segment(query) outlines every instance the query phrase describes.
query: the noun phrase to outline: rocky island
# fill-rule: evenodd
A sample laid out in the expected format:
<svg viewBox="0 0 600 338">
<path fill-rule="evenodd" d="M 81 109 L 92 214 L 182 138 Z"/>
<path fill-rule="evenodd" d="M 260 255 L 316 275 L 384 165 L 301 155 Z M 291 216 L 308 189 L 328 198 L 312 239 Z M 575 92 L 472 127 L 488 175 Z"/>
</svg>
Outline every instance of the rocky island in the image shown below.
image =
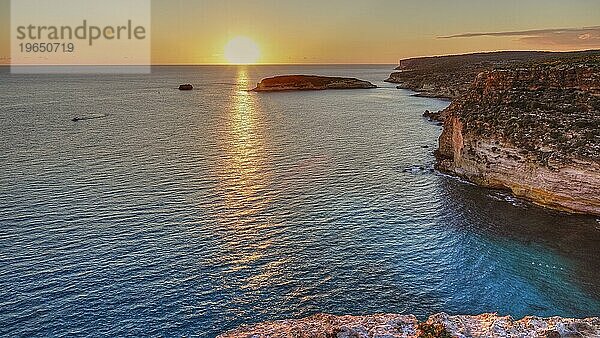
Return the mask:
<svg viewBox="0 0 600 338">
<path fill-rule="evenodd" d="M 456 175 L 483 186 L 509 190 L 515 195 L 540 205 L 568 212 L 600 215 L 600 50 L 574 53 L 543 53 L 527 52 L 519 58 L 506 59 L 507 53 L 475 54 L 473 64 L 466 64 L 463 71 L 450 66 L 447 75 L 440 70 L 432 73 L 417 71 L 418 76 L 411 80 L 408 72 L 399 77 L 392 74 L 391 78 L 399 79 L 427 89 L 427 95 L 453 98 L 452 104 L 442 112 L 426 114 L 431 118 L 443 121 L 444 127 L 436 153 L 438 170 Z M 443 64 L 452 63 L 457 59 L 468 60 L 467 56 L 451 56 L 424 60 L 427 69 L 433 69 L 433 59 Z M 411 60 L 403 67 L 414 67 L 420 60 Z M 480 71 L 469 81 L 468 76 Z"/>
<path fill-rule="evenodd" d="M 267 78 L 262 80 L 253 91 L 260 92 L 288 91 L 309 90 L 343 89 L 366 89 L 377 88 L 377 86 L 367 81 L 361 80 L 354 78 L 333 77 L 306 75 L 286 75 Z"/>
<path fill-rule="evenodd" d="M 363 316 L 337 316 L 325 314 L 318 314 L 307 318 L 295 320 L 286 320 L 263 323 L 251 326 L 244 326 L 218 336 L 222 338 L 258 337 L 295 337 L 326 338 L 330 337 L 345 338 L 397 337 L 412 338 L 489 337 L 598 337 L 600 333 L 600 318 L 572 319 L 557 317 L 546 318 L 532 317 L 526 317 L 520 320 L 515 320 L 508 316 L 499 316 L 495 314 L 485 314 L 474 316 L 451 316 L 443 313 L 430 316 L 426 321 L 420 322 L 414 315 L 386 314 Z"/>
</svg>

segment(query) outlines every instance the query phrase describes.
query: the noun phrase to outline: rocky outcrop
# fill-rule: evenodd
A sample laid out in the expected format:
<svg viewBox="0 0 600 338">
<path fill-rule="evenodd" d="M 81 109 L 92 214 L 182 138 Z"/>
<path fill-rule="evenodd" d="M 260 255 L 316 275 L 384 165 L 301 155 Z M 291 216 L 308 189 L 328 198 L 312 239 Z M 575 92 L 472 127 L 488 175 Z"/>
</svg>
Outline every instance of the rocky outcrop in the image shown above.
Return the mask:
<svg viewBox="0 0 600 338">
<path fill-rule="evenodd" d="M 445 116 L 442 116 L 442 111 L 433 112 L 428 110 L 427 110 L 423 113 L 423 117 L 425 117 L 429 119 L 429 121 L 434 121 L 443 122 L 445 118 Z"/>
<path fill-rule="evenodd" d="M 386 81 L 399 84 L 398 88 L 412 90 L 418 92 L 417 96 L 452 99 L 456 99 L 467 92 L 471 84 L 478 74 L 484 71 L 503 68 L 511 68 L 554 61 L 580 59 L 600 55 L 600 51 L 569 52 L 565 53 L 549 52 L 514 51 L 481 53 L 460 55 L 414 58 L 401 60 L 396 72 L 392 73 Z"/>
<path fill-rule="evenodd" d="M 443 313 L 431 316 L 426 322 L 419 322 L 414 315 L 384 314 L 365 316 L 337 316 L 325 314 L 318 314 L 304 319 L 275 321 L 249 326 L 244 326 L 218 336 L 222 338 L 255 337 L 273 337 L 350 338 L 402 337 L 406 338 L 463 337 L 597 337 L 600 333 L 600 318 L 581 319 L 526 317 L 520 320 L 515 320 L 508 316 L 499 316 L 495 314 L 484 314 L 476 316 L 451 316 Z"/>
<path fill-rule="evenodd" d="M 564 211 L 600 215 L 600 58 L 593 57 L 588 59 L 555 62 L 508 69 L 488 71 L 479 74 L 469 90 L 441 113 L 445 121 L 436 156 L 439 170 L 455 174 L 483 186 L 511 190 L 515 195 L 529 200 L 535 203 Z"/>
<path fill-rule="evenodd" d="M 304 75 L 287 75 L 263 79 L 252 91 L 263 92 L 282 91 L 305 90 L 347 89 L 365 89 L 378 88 L 370 82 L 352 78 L 332 77 Z"/>
<path fill-rule="evenodd" d="M 531 316 L 526 317 L 520 320 L 515 320 L 509 316 L 499 316 L 496 314 L 484 314 L 476 316 L 451 316 L 444 313 L 431 316 L 425 324 L 437 327 L 443 327 L 448 334 L 452 337 L 546 337 L 598 337 L 600 334 L 600 318 L 596 317 L 584 319 L 573 319 L 558 317 L 543 318 Z"/>
<path fill-rule="evenodd" d="M 307 318 L 295 320 L 286 320 L 263 323 L 251 326 L 244 326 L 218 336 L 222 338 L 247 337 L 312 337 L 316 338 L 337 337 L 414 337 L 418 321 L 416 317 L 411 315 L 385 314 L 365 316 L 337 316 L 326 314 L 318 314 Z"/>
</svg>

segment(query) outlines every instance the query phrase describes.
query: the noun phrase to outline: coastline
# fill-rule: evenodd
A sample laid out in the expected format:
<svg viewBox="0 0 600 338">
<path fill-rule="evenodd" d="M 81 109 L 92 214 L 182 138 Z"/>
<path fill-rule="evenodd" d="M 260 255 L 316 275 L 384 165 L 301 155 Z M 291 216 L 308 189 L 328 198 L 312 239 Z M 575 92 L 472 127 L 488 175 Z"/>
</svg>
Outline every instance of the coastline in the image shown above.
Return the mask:
<svg viewBox="0 0 600 338">
<path fill-rule="evenodd" d="M 583 76 L 579 73 L 570 80 L 568 74 L 573 71 L 588 74 L 598 74 L 597 68 L 588 69 L 576 62 L 561 61 L 558 66 L 533 63 L 501 70 L 489 70 L 478 73 L 470 85 L 456 91 L 423 89 L 402 84 L 397 88 L 413 91 L 413 96 L 451 101 L 451 106 L 439 112 L 427 112 L 423 115 L 433 121 L 443 122 L 444 128 L 435 153 L 437 161 L 436 168 L 443 173 L 455 176 L 480 186 L 509 191 L 515 196 L 547 208 L 575 214 L 600 215 L 600 192 L 594 187 L 600 187 L 600 165 L 594 161 L 593 154 L 588 158 L 583 157 L 571 158 L 569 151 L 555 150 L 562 156 L 549 163 L 541 163 L 532 149 L 483 133 L 473 133 L 468 127 L 473 121 L 464 119 L 465 111 L 471 111 L 469 104 L 499 104 L 488 99 L 501 91 L 512 91 L 518 95 L 550 88 L 559 97 L 572 90 L 596 96 L 598 86 L 595 77 Z M 556 316 L 546 318 L 530 316 L 519 319 L 487 312 L 479 315 L 449 315 L 444 312 L 429 316 L 424 322 L 413 315 L 395 314 L 379 314 L 362 316 L 317 314 L 305 318 L 271 321 L 250 325 L 244 325 L 217 336 L 221 338 L 248 337 L 486 337 L 522 336 L 561 337 L 581 336 L 586 337 L 600 336 L 600 318 L 594 317 L 576 319 Z M 568 191 L 558 191 L 566 183 L 578 187 L 573 195 Z M 516 164 L 498 161 L 502 152 L 508 160 L 519 158 Z M 475 153 L 472 159 L 465 158 L 465 153 Z M 507 94 L 503 92 L 498 96 L 505 98 Z M 519 84 L 526 80 L 525 87 Z M 524 157 L 526 151 L 533 152 Z M 550 77 L 551 82 L 543 82 Z"/>
<path fill-rule="evenodd" d="M 443 122 L 444 127 L 436 154 L 436 169 L 462 178 L 481 186 L 510 191 L 513 195 L 547 208 L 577 214 L 600 215 L 600 154 L 595 125 L 599 124 L 600 50 L 568 53 L 518 53 L 506 52 L 410 59 L 400 61 L 400 72 L 392 73 L 386 81 L 402 83 L 399 87 L 415 91 L 420 96 L 452 99 L 448 108 L 439 112 L 425 112 L 424 116 L 433 121 Z M 471 81 L 463 80 L 476 74 Z"/>
<path fill-rule="evenodd" d="M 274 100 L 280 101 L 282 105 L 289 102 L 289 97 L 297 97 L 298 103 L 307 99 L 311 100 L 318 99 L 325 103 L 330 102 L 330 95 L 347 99 L 339 101 L 351 108 L 355 106 L 353 103 L 365 101 L 363 97 L 378 97 L 381 93 L 386 95 L 374 104 L 366 101 L 365 106 L 370 109 L 370 115 L 378 117 L 378 120 L 384 125 L 390 118 L 399 117 L 398 123 L 395 123 L 398 127 L 390 130 L 394 131 L 386 134 L 390 135 L 389 140 L 385 139 L 391 147 L 384 148 L 386 151 L 380 152 L 381 159 L 389 159 L 390 151 L 394 151 L 394 146 L 400 143 L 398 137 L 408 138 L 405 134 L 400 134 L 407 125 L 416 127 L 413 130 L 416 139 L 414 143 L 410 143 L 411 156 L 406 157 L 407 161 L 400 163 L 397 160 L 395 165 L 390 160 L 390 172 L 399 178 L 406 178 L 407 181 L 419 181 L 422 179 L 428 181 L 444 181 L 436 190 L 442 192 L 443 195 L 437 195 L 437 199 L 450 201 L 448 205 L 442 204 L 446 209 L 438 208 L 440 212 L 453 212 L 457 222 L 461 222 L 447 226 L 450 217 L 438 217 L 437 211 L 432 211 L 431 215 L 438 217 L 433 225 L 428 225 L 426 220 L 422 222 L 419 214 L 419 208 L 415 208 L 413 212 L 407 210 L 411 207 L 407 206 L 404 210 L 400 203 L 389 203 L 389 210 L 395 210 L 392 215 L 399 215 L 402 210 L 407 211 L 409 218 L 406 221 L 397 222 L 393 220 L 389 223 L 387 221 L 378 222 L 377 220 L 367 227 L 361 225 L 360 215 L 363 211 L 352 204 L 343 205 L 332 204 L 331 210 L 335 212 L 343 212 L 348 215 L 356 215 L 351 220 L 356 219 L 355 226 L 343 226 L 343 223 L 335 220 L 339 218 L 334 218 L 329 222 L 327 227 L 317 233 L 319 235 L 318 243 L 312 241 L 308 234 L 299 234 L 299 236 L 306 236 L 303 243 L 302 237 L 300 241 L 294 240 L 294 248 L 306 250 L 306 255 L 300 254 L 295 249 L 284 253 L 283 257 L 291 257 L 292 261 L 286 261 L 283 265 L 276 265 L 276 268 L 272 270 L 261 270 L 270 267 L 270 262 L 277 262 L 280 257 L 276 247 L 269 247 L 269 243 L 258 253 L 266 255 L 267 258 L 274 257 L 273 260 L 260 261 L 260 264 L 255 268 L 249 269 L 245 265 L 234 260 L 224 262 L 225 269 L 240 269 L 227 274 L 228 277 L 239 281 L 248 283 L 247 276 L 252 276 L 253 273 L 260 273 L 259 271 L 267 271 L 275 273 L 274 278 L 270 278 L 271 281 L 264 280 L 259 283 L 249 285 L 255 285 L 257 289 L 251 292 L 269 292 L 275 288 L 271 288 L 272 280 L 275 284 L 279 279 L 293 281 L 295 285 L 311 285 L 316 280 L 318 284 L 323 278 L 333 277 L 331 282 L 342 283 L 339 290 L 345 294 L 361 297 L 358 293 L 367 293 L 365 296 L 375 299 L 368 302 L 373 302 L 367 311 L 374 313 L 382 311 L 386 312 L 402 312 L 403 310 L 399 308 L 410 306 L 400 303 L 408 297 L 417 298 L 417 302 L 421 300 L 415 294 L 432 292 L 427 290 L 427 278 L 418 278 L 417 281 L 409 281 L 414 285 L 420 284 L 426 287 L 417 287 L 414 293 L 402 294 L 393 290 L 401 290 L 406 285 L 404 280 L 392 280 L 395 277 L 384 274 L 389 269 L 395 269 L 399 276 L 403 272 L 403 264 L 413 269 L 408 271 L 419 271 L 419 270 L 413 270 L 419 266 L 404 261 L 405 254 L 408 251 L 398 250 L 404 246 L 402 236 L 413 236 L 417 244 L 414 252 L 421 252 L 422 249 L 423 256 L 419 256 L 426 261 L 438 254 L 435 251 L 441 251 L 442 255 L 449 253 L 438 245 L 435 245 L 436 241 L 432 240 L 432 236 L 440 239 L 439 244 L 444 244 L 446 236 L 452 236 L 453 231 L 463 231 L 466 234 L 473 233 L 477 237 L 491 239 L 492 237 L 502 236 L 506 234 L 498 235 L 498 232 L 483 234 L 486 219 L 489 220 L 491 216 L 498 216 L 505 212 L 509 219 L 494 224 L 500 232 L 500 228 L 507 230 L 516 237 L 515 244 L 518 245 L 524 238 L 526 241 L 533 242 L 534 246 L 543 245 L 550 240 L 554 244 L 560 241 L 554 241 L 553 239 L 567 238 L 581 238 L 581 236 L 571 236 L 579 229 L 570 226 L 569 231 L 557 234 L 534 236 L 534 234 L 527 234 L 520 232 L 520 229 L 507 227 L 511 223 L 519 219 L 519 216 L 510 215 L 512 211 L 518 211 L 519 208 L 514 208 L 510 203 L 506 203 L 505 201 L 494 203 L 493 206 L 507 207 L 496 213 L 484 214 L 476 210 L 483 211 L 491 205 L 486 203 L 474 203 L 476 206 L 468 204 L 479 197 L 485 197 L 486 189 L 479 189 L 459 183 L 459 180 L 454 179 L 441 179 L 426 172 L 424 175 L 399 172 L 405 166 L 414 164 L 432 164 L 433 157 L 430 156 L 435 145 L 433 141 L 439 134 L 439 128 L 431 126 L 418 116 L 418 112 L 428 107 L 431 108 L 433 106 L 440 109 L 448 105 L 437 100 L 423 100 L 409 97 L 410 93 L 404 91 L 395 91 L 392 87 L 381 91 L 362 91 L 360 93 L 332 91 L 327 93 L 316 93 L 316 95 L 300 93 L 283 95 L 247 95 L 245 92 L 237 92 L 239 96 L 254 99 L 260 96 L 260 100 L 271 101 Z M 364 253 L 371 249 L 368 247 L 375 240 L 382 238 L 386 240 L 381 242 L 380 249 L 394 251 L 386 258 L 386 271 L 368 269 L 371 265 L 367 264 L 358 265 L 362 272 L 375 278 L 380 282 L 394 287 L 387 290 L 393 291 L 391 293 L 383 293 L 386 289 L 378 289 L 377 286 L 367 289 L 367 292 L 355 287 L 350 282 L 346 284 L 348 278 L 343 276 L 343 269 L 348 265 L 345 264 L 339 267 L 331 267 L 330 262 L 345 262 L 346 254 L 341 252 L 349 252 L 347 244 L 357 245 L 360 261 L 368 263 L 371 256 L 376 258 L 379 251 L 373 248 L 373 255 Z M 151 85 L 166 89 L 159 92 L 152 92 L 147 96 L 149 103 L 160 107 L 161 100 L 174 103 L 164 105 L 165 112 L 169 114 L 180 113 L 180 115 L 172 115 L 179 117 L 175 120 L 176 126 L 165 125 L 166 130 L 189 130 L 185 129 L 191 117 L 184 112 L 192 112 L 193 120 L 201 121 L 199 125 L 204 125 L 210 119 L 204 119 L 202 114 L 209 114 L 205 112 L 201 113 L 195 110 L 199 102 L 193 98 L 204 93 L 200 90 L 191 93 L 192 96 L 173 94 L 174 91 L 173 85 L 180 82 L 180 78 L 173 76 L 173 80 L 163 87 L 163 78 L 157 75 Z M 165 229 L 165 233 L 175 240 L 172 242 L 164 242 L 173 244 L 168 247 L 176 257 L 182 257 L 181 265 L 193 264 L 193 260 L 186 260 L 186 257 L 201 257 L 202 255 L 212 254 L 215 257 L 219 255 L 227 255 L 228 252 L 217 249 L 212 243 L 197 239 L 192 245 L 186 245 L 189 239 L 186 235 L 190 232 L 180 230 L 179 228 L 174 229 L 169 227 L 177 232 Z M 227 240 L 227 243 L 235 243 L 231 248 L 241 255 L 251 255 L 254 249 L 272 238 L 283 244 L 287 243 L 287 238 L 277 233 L 282 227 L 273 227 L 261 230 L 260 235 L 242 239 L 242 235 L 233 229 L 223 229 L 224 232 L 218 234 L 220 239 Z M 148 126 L 160 126 L 159 123 L 146 124 L 148 122 L 159 121 L 163 119 L 157 119 L 159 116 L 169 116 L 164 114 L 154 115 L 151 119 L 142 119 L 137 121 L 135 119 L 126 119 L 126 114 L 115 113 L 109 119 L 80 125 L 73 125 L 67 119 L 73 116 L 71 114 L 62 114 L 68 129 L 77 129 L 83 131 L 96 127 L 119 125 L 123 122 L 124 130 L 135 136 L 135 129 L 147 129 Z M 220 333 L 220 330 L 229 329 L 233 324 L 227 324 L 227 321 L 233 320 L 227 315 L 230 308 L 215 308 L 215 312 L 209 316 L 190 321 L 196 328 L 200 327 L 202 333 L 199 335 L 214 336 Z M 261 304 L 272 305 L 279 307 L 276 309 L 269 306 L 260 311 L 273 314 L 268 317 L 266 314 L 258 315 L 251 308 L 246 308 L 245 305 L 235 304 L 242 310 L 243 319 L 236 319 L 236 325 L 242 322 L 252 323 L 260 318 L 262 320 L 285 318 L 298 313 L 285 313 L 286 310 L 285 306 L 278 305 L 282 303 L 275 302 L 276 298 L 274 296 L 261 300 Z M 344 300 L 335 299 L 336 297 L 324 296 L 330 299 L 322 299 L 323 309 L 333 309 L 328 311 L 339 311 L 339 313 L 354 313 L 354 314 L 366 313 L 360 309 L 368 301 L 361 298 L 344 298 Z M 437 204 L 431 203 L 436 197 L 433 194 L 424 194 L 418 191 L 409 191 L 413 189 L 406 189 L 411 186 L 404 186 L 396 187 L 394 182 L 388 185 L 383 185 L 386 191 L 405 190 L 407 195 L 421 194 L 425 195 L 423 198 L 408 200 L 408 201 L 421 201 L 423 205 L 431 206 Z M 301 279 L 308 274 L 302 270 L 305 261 L 313 263 L 309 254 L 331 249 L 329 259 L 323 259 L 320 255 L 314 255 L 314 279 Z M 466 305 L 464 307 L 443 305 L 435 308 L 438 311 L 454 311 L 450 309 L 458 309 L 459 311 L 454 313 L 479 313 L 486 309 L 483 307 Z M 590 305 L 584 305 L 580 298 L 571 298 L 568 294 L 570 301 L 575 302 L 574 306 L 577 306 L 579 310 L 573 312 L 572 316 L 595 315 L 596 311 L 590 311 Z M 65 202 L 93 210 L 94 204 L 87 204 L 85 198 L 81 198 L 82 194 L 65 195 Z M 546 230 L 543 228 L 536 228 L 534 224 L 546 222 L 537 218 L 528 221 L 528 215 L 520 215 L 529 232 L 539 232 Z M 81 325 L 89 328 L 89 330 L 107 329 L 113 336 L 125 334 L 127 331 L 115 327 L 114 332 L 109 327 L 95 326 L 94 323 L 82 322 Z M 511 306 L 499 303 L 497 307 L 493 306 L 493 299 L 481 300 L 481 302 L 486 304 L 488 309 L 496 309 L 504 314 L 511 313 Z M 289 223 L 283 223 L 285 226 L 297 226 L 291 229 L 311 229 L 309 221 L 305 222 L 302 218 L 290 219 Z M 487 252 L 490 252 L 485 243 L 479 241 L 466 245 L 461 243 L 459 246 L 469 251 L 475 251 L 479 248 Z M 598 260 L 586 260 L 579 259 L 570 254 L 562 252 L 559 255 L 562 258 L 572 260 L 585 266 L 595 266 L 595 264 L 589 264 Z M 328 158 L 317 157 L 318 162 L 314 163 L 299 162 L 300 165 L 299 169 L 306 168 L 313 169 L 311 165 L 316 165 L 318 170 L 321 170 Z M 350 111 L 352 118 L 368 129 L 369 126 L 365 121 L 366 119 L 358 117 L 360 116 L 361 107 Z M 220 285 L 210 283 L 207 284 L 213 291 L 209 294 L 212 297 L 216 295 L 232 295 L 219 288 Z M 284 110 L 285 114 L 280 114 L 293 119 L 306 108 L 300 107 Z M 178 190 L 165 185 L 165 192 L 171 194 L 177 200 L 181 201 L 180 196 L 184 196 L 183 194 L 179 194 L 188 190 Z M 320 105 L 315 107 L 314 114 L 310 115 L 312 120 L 318 120 L 321 117 L 326 120 L 330 117 L 323 113 Z M 144 262 L 144 259 L 153 259 L 154 256 L 151 251 L 146 254 L 136 252 L 132 258 L 139 262 Z M 369 201 L 370 199 L 367 194 L 370 194 L 377 199 L 377 191 L 371 190 L 365 185 L 362 193 L 356 193 L 356 195 L 365 197 L 365 201 Z M 164 173 L 165 176 L 157 176 L 158 177 L 169 177 L 169 175 L 185 175 L 184 168 L 173 168 Z M 331 240 L 336 237 L 322 236 L 322 234 L 339 234 L 341 237 L 349 234 L 354 234 L 347 237 L 347 241 L 336 242 Z M 493 263 L 493 261 L 501 258 L 498 254 L 500 251 L 496 251 L 491 247 L 492 257 L 483 258 L 483 262 Z M 525 314 L 553 315 L 554 313 L 538 312 L 535 308 L 528 308 L 528 311 L 518 312 L 520 316 Z M 164 292 L 169 294 L 183 290 L 184 288 L 175 287 L 167 282 L 165 286 Z M 544 303 L 538 297 L 552 293 L 547 291 L 536 294 L 531 298 L 533 301 L 531 303 L 536 305 Z M 187 214 L 176 214 L 185 224 L 194 224 L 194 217 L 188 217 Z M 182 296 L 181 300 L 192 303 L 202 303 L 202 299 L 193 296 Z M 235 224 L 237 214 L 234 212 L 223 213 L 225 220 Z M 423 307 L 428 306 L 428 302 L 444 302 L 444 298 L 422 298 Z M 45 248 L 44 243 L 39 243 L 34 236 L 31 238 L 20 234 L 36 247 Z M 287 272 L 299 266 L 301 273 L 285 276 L 276 274 L 280 271 Z M 507 273 L 502 271 L 506 265 L 498 266 L 498 273 L 503 277 L 511 277 L 515 272 Z M 551 303 L 555 307 L 568 308 L 570 302 L 556 301 Z M 204 82 L 192 80 L 199 88 L 206 88 L 208 84 L 216 82 L 211 80 Z M 224 98 L 228 98 L 230 94 L 229 86 L 223 85 L 220 92 Z M 127 105 L 126 95 L 113 94 L 117 100 L 115 101 Z M 299 200 L 295 200 L 293 196 L 287 195 L 284 201 L 283 198 L 280 203 L 285 206 L 287 201 L 297 204 Z M 473 288 L 473 292 L 483 289 L 496 281 L 486 282 Z M 133 285 L 140 292 L 148 293 L 148 286 L 143 284 Z M 563 247 L 573 247 L 579 243 L 574 241 L 560 242 Z M 41 108 L 39 115 L 45 119 L 43 121 L 51 121 L 52 115 L 45 114 Z M 185 152 L 192 148 L 193 144 L 186 144 L 176 150 Z M 466 186 L 467 190 L 475 190 L 482 193 L 481 195 L 463 194 Z M 316 294 L 318 292 L 320 295 L 323 287 L 328 285 L 316 285 L 316 289 L 309 294 Z M 124 201 L 123 208 L 129 208 L 139 206 L 136 201 L 130 204 Z M 140 327 L 152 327 L 152 324 L 149 325 L 147 320 L 140 319 Z M 414 311 L 419 311 L 419 315 L 424 315 L 419 305 L 410 305 L 411 309 L 415 309 Z M 143 237 L 131 243 L 137 246 L 144 246 Z M 60 332 L 65 332 L 78 327 L 73 325 L 66 325 Z M 304 306 L 300 299 L 291 299 L 293 305 Z M 83 311 L 77 304 L 69 304 L 69 307 L 77 311 Z M 32 285 L 27 277 L 21 277 L 23 285 Z M 259 184 L 264 181 L 250 181 L 247 186 L 252 188 L 256 186 L 252 184 Z M 396 304 L 386 310 L 384 305 L 375 307 L 373 304 Z M 202 233 L 197 237 L 212 238 L 209 232 Z M 342 307 L 334 308 L 333 304 L 342 302 L 348 305 Z M 136 223 L 128 222 L 124 219 L 123 226 L 136 226 Z M 378 73 L 378 78 L 383 78 L 388 69 Z M 184 284 L 183 287 L 194 287 L 194 281 Z M 50 306 L 54 313 L 61 314 L 60 309 Z M 240 82 L 237 88 L 245 88 L 247 82 Z M 404 106 L 398 103 L 400 101 L 408 101 L 412 104 Z M 543 252 L 535 251 L 533 257 L 539 258 Z M 521 304 L 524 298 L 515 298 L 515 304 Z M 570 312 L 562 310 L 556 313 L 568 316 Z M 216 116 L 227 113 L 227 105 Z M 193 208 L 193 204 L 183 204 L 186 208 L 176 209 L 184 211 L 189 206 Z M 410 229 L 422 229 L 422 233 L 416 232 L 411 234 Z M 185 135 L 192 135 L 190 139 L 193 139 L 193 134 L 198 132 L 194 129 Z M 587 290 L 583 294 L 593 294 L 597 289 Z M 534 211 L 546 214 L 538 208 L 526 208 Z M 565 220 L 560 214 L 557 223 L 561 224 Z M 457 293 L 449 294 L 455 299 L 462 296 Z M 532 276 L 542 276 L 542 268 Z M 445 276 L 438 274 L 443 278 L 454 276 L 447 273 L 451 271 L 446 271 Z M 429 149 L 424 150 L 419 147 L 425 144 L 429 145 Z M 128 85 L 126 82 L 116 82 L 126 88 Z M 310 183 L 316 180 L 297 181 L 300 183 Z M 462 212 L 462 208 L 470 208 L 469 210 L 472 213 Z M 349 116 L 339 109 L 339 116 Z M 421 238 L 429 243 L 422 243 L 427 246 L 420 246 Z M 317 179 L 321 176 L 319 171 L 311 171 L 316 174 Z M 404 222 L 411 223 L 411 226 L 401 227 Z M 359 171 L 361 168 L 360 164 L 352 168 Z M 167 217 L 167 214 L 159 211 L 158 215 Z M 182 74 L 183 79 L 186 76 L 185 70 L 177 74 Z M 187 226 L 182 229 L 191 231 L 193 228 Z M 298 153 L 302 157 L 303 149 L 298 149 Z M 317 126 L 310 130 L 317 131 L 321 129 Z M 131 147 L 127 142 L 122 142 L 125 147 Z M 565 288 L 565 294 L 571 292 L 571 289 Z M 148 335 L 150 333 L 140 330 L 141 334 Z M 573 282 L 575 285 L 580 285 L 585 282 Z M 498 293 L 499 295 L 505 295 L 507 290 Z M 287 119 L 281 118 L 280 121 L 285 124 Z M 297 231 L 297 233 L 310 233 L 309 231 Z M 100 144 L 100 151 L 104 151 L 103 144 Z M 365 158 L 365 164 L 369 163 L 370 158 Z M 591 245 L 585 245 L 589 253 Z M 55 320 L 58 316 L 52 316 L 49 320 Z M 98 308 L 103 311 L 107 308 L 102 306 Z M 144 201 L 143 198 L 136 198 L 137 201 Z M 282 176 L 272 176 L 277 180 Z M 326 186 L 323 188 L 323 191 L 330 189 Z M 168 281 L 169 274 L 163 274 L 168 277 L 164 279 Z M 32 164 L 33 169 L 37 167 L 35 163 Z M 520 251 L 527 247 L 518 247 Z M 549 251 L 557 247 L 550 246 Z M 89 281 L 88 279 L 82 279 L 84 283 Z M 23 83 L 23 88 L 26 88 L 27 83 Z M 236 74 L 233 73 L 231 78 L 234 79 Z M 53 221 L 52 214 L 48 220 Z M 481 217 L 483 221 L 476 219 L 476 217 Z M 312 251 L 313 248 L 318 248 L 318 251 Z M 251 305 L 260 305 L 259 303 L 252 303 Z M 6 311 L 14 311 L 14 307 Z M 178 331 L 174 333 L 190 333 Z M 32 223 L 24 222 L 25 226 Z M 251 111 L 257 115 L 257 110 Z M 450 281 L 452 277 L 443 280 Z M 150 204 L 154 208 L 157 204 Z M 120 208 L 121 206 L 115 205 L 115 208 Z M 119 319 L 115 319 L 115 322 L 119 323 Z M 530 285 L 532 281 L 527 282 L 527 285 Z M 458 190 L 451 189 L 456 186 Z M 87 259 L 89 256 L 81 255 Z M 90 92 L 96 87 L 91 87 Z M 385 112 L 385 115 L 382 116 L 381 112 Z M 88 163 L 84 158 L 83 163 Z M 359 150 L 355 152 L 357 154 L 362 150 Z M 388 209 L 388 205 L 382 204 Z M 473 212 L 473 206 L 477 212 Z M 468 297 L 468 293 L 462 293 Z M 113 237 L 106 237 L 111 240 Z M 185 109 L 180 109 L 182 105 Z M 50 191 L 60 191 L 59 189 Z M 355 230 L 356 232 L 353 233 L 350 231 Z M 430 287 L 435 288 L 435 284 Z M 110 322 L 107 317 L 106 322 Z M 160 264 L 166 263 L 159 261 Z M 272 148 L 263 148 L 263 149 L 272 149 Z M 117 160 L 122 157 L 116 157 Z M 158 174 L 163 175 L 161 171 Z M 365 182 L 364 180 L 355 180 Z M 435 273 L 429 274 L 435 276 Z M 253 130 L 261 130 L 261 129 L 253 129 Z M 161 157 L 161 158 L 169 158 L 169 157 Z M 58 162 L 50 162 L 50 163 L 58 163 Z M 356 204 L 359 208 L 360 204 Z M 448 237 L 448 239 L 456 237 Z M 573 296 L 581 296 L 573 294 Z M 122 325 L 114 325 L 123 327 Z M 310 314 L 306 312 L 301 313 Z M 110 299 L 110 295 L 107 296 Z"/>
</svg>

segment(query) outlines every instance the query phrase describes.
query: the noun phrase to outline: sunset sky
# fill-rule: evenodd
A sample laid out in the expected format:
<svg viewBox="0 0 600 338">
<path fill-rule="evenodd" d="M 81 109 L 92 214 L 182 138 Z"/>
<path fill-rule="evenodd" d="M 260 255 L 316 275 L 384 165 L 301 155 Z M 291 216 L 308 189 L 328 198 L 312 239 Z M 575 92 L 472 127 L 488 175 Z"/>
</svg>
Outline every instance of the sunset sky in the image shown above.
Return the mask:
<svg viewBox="0 0 600 338">
<path fill-rule="evenodd" d="M 574 50 L 600 48 L 600 0 L 512 0 L 508 1 L 488 0 L 436 0 L 422 1 L 382 0 L 228 0 L 215 1 L 195 0 L 153 0 L 152 5 L 152 59 L 154 64 L 188 63 L 211 64 L 225 63 L 224 48 L 234 37 L 243 36 L 255 41 L 260 50 L 259 63 L 395 63 L 402 57 L 500 50 Z M 7 63 L 10 55 L 9 0 L 0 0 L 0 62 Z"/>
</svg>

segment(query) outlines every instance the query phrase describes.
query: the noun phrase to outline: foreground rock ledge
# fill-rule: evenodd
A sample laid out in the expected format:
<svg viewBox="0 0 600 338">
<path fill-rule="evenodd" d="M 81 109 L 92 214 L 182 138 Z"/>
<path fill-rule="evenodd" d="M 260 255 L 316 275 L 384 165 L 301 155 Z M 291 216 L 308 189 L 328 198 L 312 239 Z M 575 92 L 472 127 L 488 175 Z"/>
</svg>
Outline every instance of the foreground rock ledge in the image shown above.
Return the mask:
<svg viewBox="0 0 600 338">
<path fill-rule="evenodd" d="M 303 319 L 268 322 L 250 326 L 244 326 L 220 335 L 221 338 L 238 337 L 351 337 L 407 337 L 559 337 L 600 337 L 600 318 L 574 319 L 558 317 L 545 318 L 533 317 L 526 317 L 520 320 L 514 320 L 509 316 L 499 316 L 495 314 L 485 314 L 474 316 L 451 316 L 443 313 L 433 315 L 425 322 L 419 322 L 414 315 L 382 314 L 367 316 L 337 316 L 326 314 L 319 314 Z"/>
<path fill-rule="evenodd" d="M 284 76 L 279 76 L 263 79 L 252 91 L 261 92 L 283 91 L 304 90 L 315 90 L 338 89 L 365 89 L 378 88 L 375 85 L 367 81 L 361 80 L 354 78 L 333 77 L 306 75 L 286 75 Z"/>
</svg>

